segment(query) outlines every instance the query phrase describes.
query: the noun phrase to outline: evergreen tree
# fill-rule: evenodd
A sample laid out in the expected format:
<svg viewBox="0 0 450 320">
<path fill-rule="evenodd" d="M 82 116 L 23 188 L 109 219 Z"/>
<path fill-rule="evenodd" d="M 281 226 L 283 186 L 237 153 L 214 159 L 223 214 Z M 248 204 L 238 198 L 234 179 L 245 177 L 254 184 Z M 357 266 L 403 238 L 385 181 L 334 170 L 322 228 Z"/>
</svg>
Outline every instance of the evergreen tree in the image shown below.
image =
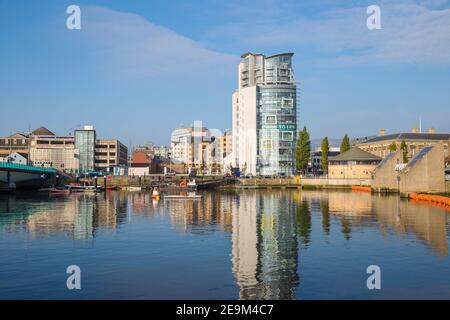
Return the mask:
<svg viewBox="0 0 450 320">
<path fill-rule="evenodd" d="M 404 140 L 401 142 L 400 149 L 402 150 L 403 154 L 403 163 L 407 163 L 408 161 L 408 148 L 406 142 Z"/>
<path fill-rule="evenodd" d="M 341 143 L 340 148 L 340 153 L 343 153 L 349 150 L 350 150 L 350 142 L 349 138 L 347 134 L 346 133 Z"/>
<path fill-rule="evenodd" d="M 389 145 L 389 149 L 392 153 L 393 152 L 397 151 L 397 146 L 395 142 L 392 142 L 390 146 Z"/>
<path fill-rule="evenodd" d="M 330 233 L 330 220 L 329 203 L 325 201 L 321 203 L 322 219 L 322 224 L 323 232 L 327 235 L 331 234 Z"/>
<path fill-rule="evenodd" d="M 311 238 L 311 233 L 312 223 L 311 212 L 308 203 L 302 201 L 297 207 L 296 213 L 297 217 L 296 219 L 297 221 L 298 236 L 303 247 L 307 248 L 310 242 Z"/>
<path fill-rule="evenodd" d="M 321 145 L 321 150 L 322 156 L 321 161 L 322 169 L 325 175 L 326 172 L 327 174 L 328 164 L 328 159 L 329 145 L 328 138 L 326 137 L 324 138 L 323 139 Z"/>
<path fill-rule="evenodd" d="M 308 132 L 306 126 L 305 126 L 302 131 L 299 132 L 299 136 L 296 142 L 296 161 L 297 169 L 303 173 L 306 171 L 310 157 L 311 150 L 311 146 L 310 137 Z"/>
</svg>

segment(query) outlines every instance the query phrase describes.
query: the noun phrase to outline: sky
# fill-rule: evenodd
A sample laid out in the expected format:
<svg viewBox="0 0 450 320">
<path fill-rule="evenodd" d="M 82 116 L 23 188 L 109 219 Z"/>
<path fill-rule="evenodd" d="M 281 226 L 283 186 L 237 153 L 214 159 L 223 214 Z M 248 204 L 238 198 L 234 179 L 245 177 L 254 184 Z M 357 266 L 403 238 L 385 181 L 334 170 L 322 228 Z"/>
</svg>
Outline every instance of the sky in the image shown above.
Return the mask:
<svg viewBox="0 0 450 320">
<path fill-rule="evenodd" d="M 270 55 L 285 52 L 294 52 L 293 65 L 299 93 L 298 120 L 300 127 L 307 126 L 312 138 L 341 138 L 346 132 L 352 137 L 375 136 L 382 127 L 388 132 L 408 131 L 418 125 L 421 116 L 423 131 L 432 126 L 439 132 L 450 132 L 450 0 L 399 0 L 395 1 L 321 0 L 194 1 L 144 0 L 65 1 L 61 0 L 0 0 L 0 136 L 44 126 L 57 134 L 65 135 L 84 124 L 95 125 L 99 138 L 117 138 L 130 147 L 151 141 L 157 144 L 169 144 L 171 130 L 180 125 L 189 125 L 198 120 L 205 126 L 223 131 L 231 128 L 231 96 L 237 85 L 239 56 L 247 51 Z M 70 30 L 66 27 L 67 7 L 74 4 L 81 8 L 81 30 Z M 381 8 L 381 30 L 369 30 L 366 25 L 368 6 L 374 4 Z"/>
</svg>

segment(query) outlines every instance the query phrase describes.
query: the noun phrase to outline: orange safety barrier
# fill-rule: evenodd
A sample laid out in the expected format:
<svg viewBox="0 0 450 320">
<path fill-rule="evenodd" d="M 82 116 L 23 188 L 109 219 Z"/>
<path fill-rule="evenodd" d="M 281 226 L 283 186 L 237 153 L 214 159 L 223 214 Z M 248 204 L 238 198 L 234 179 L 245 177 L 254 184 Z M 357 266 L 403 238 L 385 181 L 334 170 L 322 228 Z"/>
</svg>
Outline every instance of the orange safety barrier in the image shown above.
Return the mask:
<svg viewBox="0 0 450 320">
<path fill-rule="evenodd" d="M 352 186 L 352 191 L 370 192 L 372 191 L 371 187 L 361 186 Z"/>
<path fill-rule="evenodd" d="M 409 198 L 413 200 L 423 201 L 435 203 L 440 204 L 447 206 L 450 206 L 450 199 L 449 197 L 434 195 L 421 194 L 413 193 L 411 194 L 410 194 Z"/>
</svg>

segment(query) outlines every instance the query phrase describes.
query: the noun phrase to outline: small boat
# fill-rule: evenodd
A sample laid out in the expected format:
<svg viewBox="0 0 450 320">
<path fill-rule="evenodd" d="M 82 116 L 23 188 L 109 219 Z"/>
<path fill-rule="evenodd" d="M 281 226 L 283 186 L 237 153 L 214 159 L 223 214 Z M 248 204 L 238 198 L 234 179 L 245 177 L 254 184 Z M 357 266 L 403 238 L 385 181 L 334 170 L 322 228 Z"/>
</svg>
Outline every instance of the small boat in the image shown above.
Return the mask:
<svg viewBox="0 0 450 320">
<path fill-rule="evenodd" d="M 61 189 L 55 188 L 57 189 L 53 189 L 48 192 L 51 194 L 70 194 L 71 192 L 70 190 L 66 189 Z"/>
<path fill-rule="evenodd" d="M 168 195 L 164 196 L 164 199 L 171 200 L 197 200 L 202 198 L 202 195 L 199 195 L 190 193 L 186 195 Z"/>
<path fill-rule="evenodd" d="M 85 186 L 83 190 L 84 192 L 91 193 L 95 193 L 102 190 L 100 190 L 100 189 L 94 186 Z"/>
<path fill-rule="evenodd" d="M 138 186 L 140 187 L 135 187 L 129 186 L 131 187 L 127 187 L 126 190 L 131 192 L 136 191 L 142 191 L 142 187 Z"/>
<path fill-rule="evenodd" d="M 72 192 L 100 192 L 103 190 L 101 186 L 92 186 L 86 185 L 88 186 L 74 185 L 66 185 L 65 187 Z"/>
<path fill-rule="evenodd" d="M 53 195 L 66 194 L 70 194 L 70 190 L 69 189 L 61 188 L 40 188 L 42 189 L 38 189 L 38 192 L 51 194 Z"/>
</svg>

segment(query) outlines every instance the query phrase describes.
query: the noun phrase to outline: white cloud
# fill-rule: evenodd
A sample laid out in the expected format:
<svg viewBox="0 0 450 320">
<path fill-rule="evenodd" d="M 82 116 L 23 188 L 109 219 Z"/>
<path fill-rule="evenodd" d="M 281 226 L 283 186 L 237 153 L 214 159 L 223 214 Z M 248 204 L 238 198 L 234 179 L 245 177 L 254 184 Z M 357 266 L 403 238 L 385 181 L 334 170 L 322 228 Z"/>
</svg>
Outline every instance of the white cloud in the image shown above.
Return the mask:
<svg viewBox="0 0 450 320">
<path fill-rule="evenodd" d="M 303 52 L 302 48 L 314 49 L 323 54 L 321 60 L 326 59 L 333 63 L 406 63 L 450 65 L 450 9 L 435 10 L 435 6 L 443 6 L 447 1 L 437 0 L 430 0 L 419 4 L 409 1 L 403 1 L 396 4 L 380 1 L 382 30 L 368 30 L 366 26 L 367 13 L 365 7 L 324 11 L 316 18 L 301 17 L 285 22 L 281 19 L 264 23 L 258 20 L 255 24 L 251 21 L 228 24 L 210 32 L 210 36 L 217 38 L 229 36 L 239 39 L 239 34 L 246 36 L 240 38 L 248 46 L 252 47 L 289 48 L 294 51 Z"/>
<path fill-rule="evenodd" d="M 163 77 L 180 76 L 189 74 L 200 75 L 224 72 L 237 65 L 238 57 L 209 50 L 198 43 L 171 30 L 154 24 L 137 14 L 121 12 L 101 7 L 91 6 L 82 7 L 82 32 L 92 51 L 98 58 L 98 62 L 105 70 L 120 76 Z"/>
</svg>

